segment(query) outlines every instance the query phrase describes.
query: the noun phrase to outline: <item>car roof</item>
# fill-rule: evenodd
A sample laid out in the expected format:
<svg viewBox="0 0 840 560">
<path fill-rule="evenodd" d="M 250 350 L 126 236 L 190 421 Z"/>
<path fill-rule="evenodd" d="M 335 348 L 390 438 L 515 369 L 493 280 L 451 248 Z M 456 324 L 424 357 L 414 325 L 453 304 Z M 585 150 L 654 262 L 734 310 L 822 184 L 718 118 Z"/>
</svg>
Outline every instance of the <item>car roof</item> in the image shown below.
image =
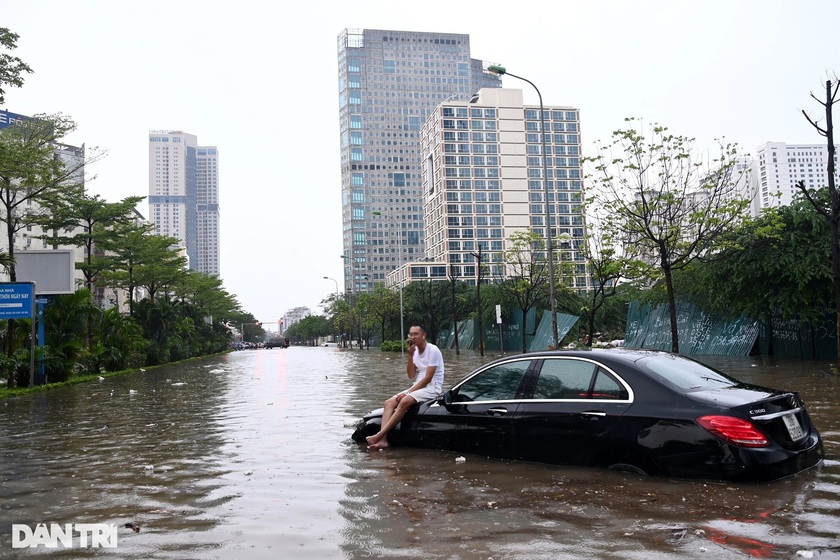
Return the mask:
<svg viewBox="0 0 840 560">
<path fill-rule="evenodd" d="M 513 359 L 541 359 L 546 358 L 569 357 L 585 358 L 603 361 L 633 363 L 643 358 L 662 356 L 684 358 L 684 356 L 660 350 L 635 349 L 627 348 L 613 348 L 609 349 L 595 348 L 593 349 L 568 349 L 534 352 L 524 354 L 508 355 L 493 361 L 501 361 Z"/>
</svg>

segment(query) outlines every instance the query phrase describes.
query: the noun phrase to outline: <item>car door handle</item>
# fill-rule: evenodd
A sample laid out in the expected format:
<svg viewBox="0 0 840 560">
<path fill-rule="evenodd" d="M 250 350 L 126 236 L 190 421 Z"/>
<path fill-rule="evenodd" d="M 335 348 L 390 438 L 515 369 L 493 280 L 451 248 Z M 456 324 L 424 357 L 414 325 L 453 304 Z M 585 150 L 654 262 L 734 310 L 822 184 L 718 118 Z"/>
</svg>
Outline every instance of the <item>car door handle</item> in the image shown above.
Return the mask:
<svg viewBox="0 0 840 560">
<path fill-rule="evenodd" d="M 584 411 L 580 413 L 580 415 L 586 417 L 606 417 L 607 413 L 600 411 Z"/>
<path fill-rule="evenodd" d="M 502 407 L 498 408 L 491 408 L 486 411 L 487 414 L 493 416 L 502 416 L 506 414 L 508 412 L 506 408 Z"/>
</svg>

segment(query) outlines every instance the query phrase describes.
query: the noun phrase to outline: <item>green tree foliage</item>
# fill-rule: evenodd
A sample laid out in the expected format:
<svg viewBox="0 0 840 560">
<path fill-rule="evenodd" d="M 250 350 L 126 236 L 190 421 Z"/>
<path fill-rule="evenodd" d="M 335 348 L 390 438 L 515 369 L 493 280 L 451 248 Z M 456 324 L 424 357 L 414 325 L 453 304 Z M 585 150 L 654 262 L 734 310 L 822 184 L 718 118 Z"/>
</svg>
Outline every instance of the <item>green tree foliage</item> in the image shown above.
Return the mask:
<svg viewBox="0 0 840 560">
<path fill-rule="evenodd" d="M 108 241 L 113 242 L 118 233 L 115 228 L 132 225 L 138 218 L 135 209 L 137 204 L 145 198 L 140 196 L 128 197 L 117 203 L 109 203 L 98 195 L 89 195 L 83 192 L 72 191 L 66 197 L 47 201 L 45 207 L 49 212 L 40 225 L 48 233 L 42 237 L 54 246 L 72 246 L 84 248 L 84 261 L 76 264 L 76 268 L 82 271 L 85 279 L 85 287 L 92 292 L 98 275 L 111 262 L 98 255 L 96 249 Z"/>
<path fill-rule="evenodd" d="M 68 158 L 56 156 L 56 150 L 60 145 L 62 139 L 76 128 L 76 124 L 65 115 L 37 115 L 23 124 L 0 130 L 0 220 L 5 226 L 4 234 L 8 243 L 10 255 L 14 258 L 14 240 L 16 233 L 31 225 L 40 225 L 50 214 L 49 208 L 71 197 L 79 196 L 83 188 L 85 166 L 103 157 L 104 153 L 90 150 L 97 155 L 86 158 Z M 16 273 L 13 265 L 9 272 L 11 281 L 16 281 Z"/>
<path fill-rule="evenodd" d="M 179 281 L 173 288 L 176 301 L 190 309 L 197 310 L 204 314 L 204 319 L 210 318 L 223 323 L 232 320 L 239 311 L 240 306 L 235 297 L 225 290 L 220 278 L 190 270 L 185 270 Z"/>
<path fill-rule="evenodd" d="M 84 261 L 75 264 L 85 277 L 85 286 L 92 298 L 98 276 L 110 261 L 102 257 L 96 249 L 108 240 L 114 240 L 116 226 L 124 226 L 136 220 L 135 207 L 145 197 L 129 197 L 118 203 L 109 203 L 97 195 L 91 196 L 73 189 L 65 198 L 53 198 L 46 201 L 44 206 L 49 211 L 40 223 L 43 230 L 48 233 L 42 237 L 55 247 L 62 246 L 82 247 L 84 251 Z M 87 317 L 87 330 L 88 350 L 93 351 L 93 313 Z"/>
<path fill-rule="evenodd" d="M 619 294 L 619 286 L 624 281 L 633 281 L 642 277 L 647 267 L 640 257 L 637 246 L 631 243 L 615 227 L 617 223 L 604 214 L 597 197 L 588 197 L 584 208 L 594 224 L 588 233 L 580 249 L 586 261 L 592 286 L 585 296 L 586 301 L 582 304 L 582 311 L 587 323 L 586 345 L 592 347 L 595 338 L 599 314 L 608 304 L 609 300 Z M 615 330 L 611 328 L 601 330 Z"/>
<path fill-rule="evenodd" d="M 302 319 L 285 331 L 286 336 L 298 343 L 311 345 L 315 345 L 319 338 L 330 336 L 334 331 L 333 325 L 325 316 L 317 315 L 312 315 Z"/>
<path fill-rule="evenodd" d="M 735 170 L 737 151 L 736 145 L 720 142 L 715 156 L 710 159 L 695 154 L 692 139 L 670 133 L 666 127 L 653 124 L 649 140 L 633 128 L 615 131 L 611 143 L 599 146 L 597 157 L 586 160 L 594 164 L 594 172 L 589 176 L 592 196 L 597 198 L 605 216 L 611 221 L 610 228 L 621 236 L 625 245 L 633 244 L 650 265 L 649 274 L 650 281 L 661 280 L 664 284 L 670 315 L 673 352 L 679 351 L 676 311 L 676 297 L 673 281 L 673 273 L 705 255 L 714 254 L 717 243 L 746 216 L 749 201 L 740 194 L 738 184 L 741 178 Z"/>
<path fill-rule="evenodd" d="M 399 297 L 398 291 L 386 288 L 384 284 L 379 283 L 375 284 L 368 303 L 368 312 L 366 315 L 370 316 L 372 320 L 378 323 L 380 331 L 380 338 L 383 342 L 387 340 L 399 340 L 400 335 L 399 322 L 400 318 Z"/>
<path fill-rule="evenodd" d="M 767 209 L 756 219 L 744 222 L 728 236 L 728 244 L 712 263 L 697 263 L 678 279 L 680 287 L 701 306 L 716 315 L 727 318 L 742 315 L 758 319 L 765 318 L 772 312 L 779 313 L 785 318 L 795 318 L 812 321 L 823 319 L 833 300 L 830 237 L 828 233 L 828 224 L 803 197 L 798 197 L 791 205 Z M 825 202 L 828 198 L 827 188 L 813 194 L 817 201 Z"/>
<path fill-rule="evenodd" d="M 134 292 L 137 287 L 146 287 L 149 297 L 153 299 L 160 288 L 172 288 L 183 275 L 185 260 L 172 249 L 179 243 L 175 238 L 151 235 L 154 225 L 142 225 L 126 224 L 114 229 L 117 235 L 103 240 L 100 245 L 105 253 L 101 275 L 103 282 L 107 285 L 124 289 L 128 292 L 130 313 L 134 315 Z"/>
<path fill-rule="evenodd" d="M 528 311 L 538 303 L 549 296 L 549 277 L 548 262 L 545 255 L 545 243 L 543 237 L 530 230 L 515 231 L 509 236 L 507 248 L 503 255 L 504 265 L 504 273 L 496 276 L 496 284 L 503 293 L 511 297 L 522 312 L 522 353 L 527 352 L 527 332 L 525 319 Z"/>
<path fill-rule="evenodd" d="M 408 302 L 410 312 L 404 313 L 407 321 L 405 330 L 406 334 L 412 324 L 421 324 L 426 331 L 428 340 L 433 342 L 437 340 L 442 323 L 448 325 L 451 314 L 449 291 L 449 286 L 447 282 L 425 281 L 416 281 L 403 288 L 404 296 L 404 303 Z"/>
<path fill-rule="evenodd" d="M 79 290 L 73 294 L 65 295 L 54 298 L 52 303 L 45 308 L 45 344 L 48 349 L 47 355 L 54 359 L 48 361 L 45 368 L 48 378 L 52 381 L 64 381 L 72 374 L 77 364 L 84 364 L 85 352 L 85 347 L 83 334 L 86 329 L 86 319 L 94 313 L 101 313 L 98 309 L 92 307 L 90 293 L 86 290 Z"/>
<path fill-rule="evenodd" d="M 19 58 L 7 52 L 0 52 L 0 104 L 5 104 L 5 95 L 7 86 L 18 88 L 22 87 L 24 80 L 24 74 L 30 74 L 33 72 L 31 68 Z M 0 28 L 0 45 L 3 49 L 11 51 L 17 48 L 17 42 L 19 35 L 10 31 L 8 28 Z"/>
<path fill-rule="evenodd" d="M 90 358 L 88 370 L 92 372 L 107 371 L 120 371 L 126 369 L 139 367 L 146 364 L 146 356 L 149 343 L 143 336 L 143 328 L 131 317 L 122 315 L 115 309 L 107 309 L 102 314 L 96 324 L 97 328 L 95 335 L 96 344 Z"/>
</svg>

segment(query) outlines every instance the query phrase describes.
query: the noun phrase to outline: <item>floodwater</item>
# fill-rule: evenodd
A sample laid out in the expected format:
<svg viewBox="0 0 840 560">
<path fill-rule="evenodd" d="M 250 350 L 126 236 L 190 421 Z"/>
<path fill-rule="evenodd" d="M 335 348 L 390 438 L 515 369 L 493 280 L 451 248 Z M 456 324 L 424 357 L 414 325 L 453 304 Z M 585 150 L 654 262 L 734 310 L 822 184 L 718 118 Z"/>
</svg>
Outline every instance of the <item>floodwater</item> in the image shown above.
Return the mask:
<svg viewBox="0 0 840 560">
<path fill-rule="evenodd" d="M 750 358 L 708 358 L 710 362 L 745 381 L 800 391 L 825 441 L 825 463 L 795 477 L 765 484 L 734 484 L 647 478 L 595 469 L 569 468 L 468 456 L 460 463 L 451 452 L 393 448 L 375 453 L 349 440 L 353 423 L 407 383 L 399 355 L 368 351 L 294 347 L 288 349 L 250 350 L 0 401 L 0 558 L 55 557 L 59 558 L 194 559 L 503 559 L 840 558 L 840 378 L 831 375 L 829 364 L 760 362 Z M 12 524 L 110 523 L 118 526 L 118 547 L 103 549 L 73 547 L 12 549 Z M 493 356 L 445 353 L 448 384 Z"/>
</svg>

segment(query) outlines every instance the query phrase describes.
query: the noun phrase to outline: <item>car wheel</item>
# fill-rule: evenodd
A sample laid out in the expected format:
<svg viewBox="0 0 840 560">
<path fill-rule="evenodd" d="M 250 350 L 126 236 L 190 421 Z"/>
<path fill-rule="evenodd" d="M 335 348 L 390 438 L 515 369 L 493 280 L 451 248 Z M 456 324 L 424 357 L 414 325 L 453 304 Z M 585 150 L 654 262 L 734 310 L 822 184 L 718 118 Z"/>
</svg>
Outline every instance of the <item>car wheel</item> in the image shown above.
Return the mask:
<svg viewBox="0 0 840 560">
<path fill-rule="evenodd" d="M 647 476 L 650 474 L 642 468 L 638 466 L 631 463 L 621 462 L 617 463 L 614 463 L 607 466 L 608 470 L 625 473 L 634 474 L 642 476 Z"/>
</svg>

